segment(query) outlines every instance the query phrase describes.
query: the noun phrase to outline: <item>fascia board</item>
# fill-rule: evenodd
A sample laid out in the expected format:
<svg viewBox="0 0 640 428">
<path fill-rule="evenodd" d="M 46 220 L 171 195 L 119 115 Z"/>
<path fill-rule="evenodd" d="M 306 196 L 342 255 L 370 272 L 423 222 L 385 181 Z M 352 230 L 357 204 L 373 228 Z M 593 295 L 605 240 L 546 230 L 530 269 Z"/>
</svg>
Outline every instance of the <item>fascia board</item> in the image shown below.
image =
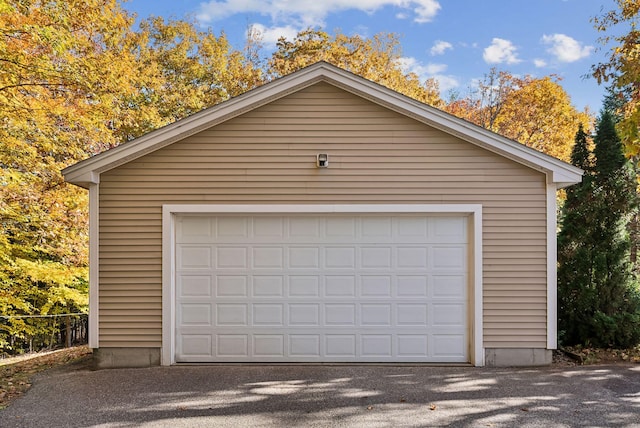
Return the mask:
<svg viewBox="0 0 640 428">
<path fill-rule="evenodd" d="M 581 181 L 583 173 L 581 169 L 548 155 L 535 150 L 464 120 L 412 99 L 362 78 L 357 78 L 357 83 L 353 84 L 354 76 L 344 76 L 349 73 L 339 69 L 333 74 L 340 77 L 327 79 L 343 89 L 402 114 L 413 118 L 423 123 L 450 134 L 488 150 L 551 176 L 553 182 L 565 185 L 575 184 Z"/>
<path fill-rule="evenodd" d="M 320 81 L 325 71 L 320 67 L 309 67 L 298 72 L 252 90 L 246 93 L 151 132 L 131 141 L 66 168 L 62 172 L 66 181 L 80 185 L 85 184 L 88 174 L 100 174 L 129 162 L 223 122 L 290 94 Z"/>
</svg>

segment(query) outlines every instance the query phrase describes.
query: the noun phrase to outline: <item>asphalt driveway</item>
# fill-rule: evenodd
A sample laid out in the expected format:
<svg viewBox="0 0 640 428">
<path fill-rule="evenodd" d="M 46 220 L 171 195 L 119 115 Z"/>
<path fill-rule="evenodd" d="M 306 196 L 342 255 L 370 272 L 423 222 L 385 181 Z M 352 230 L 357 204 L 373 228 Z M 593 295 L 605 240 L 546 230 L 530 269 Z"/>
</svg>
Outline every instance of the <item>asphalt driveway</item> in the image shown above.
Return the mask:
<svg viewBox="0 0 640 428">
<path fill-rule="evenodd" d="M 80 367 L 52 370 L 39 375 L 28 393 L 0 412 L 0 426 L 5 427 L 200 427 L 222 426 L 226 427 L 355 426 L 430 427 L 434 426 L 523 427 L 573 426 L 578 427 L 613 426 L 640 427 L 640 365 L 497 369 L 464 367 L 392 366 L 184 366 L 165 368 L 96 370 Z"/>
</svg>

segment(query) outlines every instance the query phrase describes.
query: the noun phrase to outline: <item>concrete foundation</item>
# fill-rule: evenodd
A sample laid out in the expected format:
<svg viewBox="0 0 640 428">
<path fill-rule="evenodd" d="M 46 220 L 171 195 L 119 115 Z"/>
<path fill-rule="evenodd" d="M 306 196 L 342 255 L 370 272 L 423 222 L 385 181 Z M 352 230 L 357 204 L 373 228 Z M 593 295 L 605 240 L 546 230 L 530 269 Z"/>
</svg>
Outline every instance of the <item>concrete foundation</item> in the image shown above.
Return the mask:
<svg viewBox="0 0 640 428">
<path fill-rule="evenodd" d="M 135 368 L 155 366 L 160 365 L 160 348 L 95 348 L 93 351 L 94 364 L 96 369 L 113 368 Z"/>
<path fill-rule="evenodd" d="M 159 366 L 161 361 L 160 348 L 97 348 L 93 350 L 94 365 L 96 369 L 115 368 L 133 368 Z M 489 348 L 485 350 L 485 365 L 492 367 L 537 366 L 550 365 L 552 362 L 552 350 L 537 348 Z"/>
<path fill-rule="evenodd" d="M 485 366 L 499 367 L 520 366 L 537 366 L 550 365 L 552 362 L 552 350 L 537 348 L 490 348 L 485 350 Z"/>
</svg>

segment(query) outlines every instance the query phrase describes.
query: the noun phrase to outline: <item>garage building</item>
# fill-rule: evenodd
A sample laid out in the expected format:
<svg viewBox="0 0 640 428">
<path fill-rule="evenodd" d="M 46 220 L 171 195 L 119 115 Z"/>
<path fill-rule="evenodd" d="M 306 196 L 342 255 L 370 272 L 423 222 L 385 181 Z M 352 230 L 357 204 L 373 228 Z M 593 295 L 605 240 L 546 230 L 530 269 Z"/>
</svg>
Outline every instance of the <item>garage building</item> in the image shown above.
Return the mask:
<svg viewBox="0 0 640 428">
<path fill-rule="evenodd" d="M 556 341 L 556 190 L 581 181 L 582 170 L 326 63 L 318 63 L 64 169 L 65 180 L 90 190 L 90 343 L 100 367 L 167 365 L 183 363 L 371 362 L 470 363 L 478 366 L 549 364 Z"/>
</svg>

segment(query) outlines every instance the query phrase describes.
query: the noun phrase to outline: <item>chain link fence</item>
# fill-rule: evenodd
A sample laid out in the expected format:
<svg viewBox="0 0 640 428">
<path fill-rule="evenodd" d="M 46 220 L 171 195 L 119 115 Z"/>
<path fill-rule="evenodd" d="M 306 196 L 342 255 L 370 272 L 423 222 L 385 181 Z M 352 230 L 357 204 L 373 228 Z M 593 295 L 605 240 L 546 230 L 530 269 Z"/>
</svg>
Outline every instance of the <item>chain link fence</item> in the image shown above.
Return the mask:
<svg viewBox="0 0 640 428">
<path fill-rule="evenodd" d="M 0 314 L 0 358 L 30 352 L 34 352 L 81 345 L 88 343 L 88 313 L 71 313 L 69 314 L 35 315 L 5 316 Z M 19 323 L 21 334 L 10 334 Z"/>
</svg>

